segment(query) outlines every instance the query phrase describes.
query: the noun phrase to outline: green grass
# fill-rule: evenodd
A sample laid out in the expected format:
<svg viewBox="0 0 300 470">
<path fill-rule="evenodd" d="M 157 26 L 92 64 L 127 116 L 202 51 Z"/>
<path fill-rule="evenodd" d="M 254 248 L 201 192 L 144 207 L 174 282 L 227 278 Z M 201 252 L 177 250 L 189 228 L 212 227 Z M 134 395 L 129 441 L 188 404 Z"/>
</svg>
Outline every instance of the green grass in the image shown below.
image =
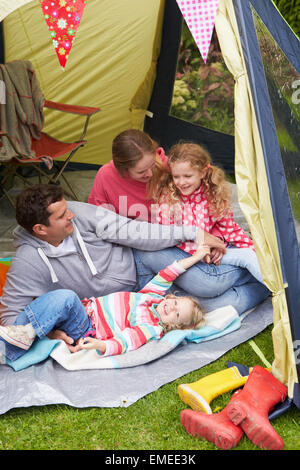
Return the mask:
<svg viewBox="0 0 300 470">
<path fill-rule="evenodd" d="M 223 369 L 227 367 L 226 361 L 232 361 L 251 366 L 257 364 L 264 365 L 247 342 L 231 350 L 218 360 L 173 382 L 146 396 L 128 408 L 98 408 L 76 409 L 65 405 L 45 406 L 11 410 L 0 417 L 0 450 L 179 450 L 204 450 L 217 449 L 213 444 L 193 437 L 186 433 L 180 422 L 179 413 L 187 407 L 180 400 L 177 393 L 178 384 L 193 382 L 200 378 Z M 300 448 L 300 414 L 298 409 L 293 408 L 284 415 L 272 421 L 272 425 L 285 441 L 285 450 L 295 450 Z M 255 342 L 259 347 L 268 361 L 273 362 L 273 351 L 271 333 L 271 326 L 255 337 Z M 230 399 L 231 393 L 226 393 L 215 399 L 212 404 L 213 412 L 223 408 Z M 244 436 L 236 449 L 241 450 L 256 450 L 258 449 Z"/>
</svg>

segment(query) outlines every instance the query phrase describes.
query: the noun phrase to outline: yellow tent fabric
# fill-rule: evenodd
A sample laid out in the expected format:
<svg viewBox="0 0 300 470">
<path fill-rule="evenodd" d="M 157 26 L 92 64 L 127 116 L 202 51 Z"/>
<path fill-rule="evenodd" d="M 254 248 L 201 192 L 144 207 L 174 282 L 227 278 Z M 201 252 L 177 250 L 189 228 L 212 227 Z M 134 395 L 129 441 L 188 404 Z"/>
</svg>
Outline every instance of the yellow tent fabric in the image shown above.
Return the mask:
<svg viewBox="0 0 300 470">
<path fill-rule="evenodd" d="M 18 9 L 6 17 L 3 23 L 6 62 L 14 60 L 30 60 L 35 68 L 44 94 L 47 99 L 64 103 L 101 107 L 101 112 L 91 118 L 87 135 L 88 145 L 77 153 L 73 161 L 102 165 L 111 159 L 111 141 L 120 131 L 133 127 L 143 129 L 145 112 L 150 99 L 155 77 L 156 61 L 159 54 L 164 6 L 164 0 L 125 0 L 114 2 L 110 0 L 89 0 L 86 5 L 66 67 L 64 72 L 60 67 L 41 8 L 38 0 L 34 0 Z M 71 141 L 79 138 L 83 122 L 80 118 L 46 110 L 46 131 L 57 138 Z"/>
<path fill-rule="evenodd" d="M 294 383 L 298 381 L 296 371 L 288 313 L 280 264 L 280 260 L 270 198 L 262 148 L 249 83 L 247 77 L 232 0 L 220 0 L 219 8 L 216 22 L 216 29 L 224 58 L 227 66 L 235 78 L 235 144 L 236 148 L 235 163 L 235 171 L 240 205 L 247 219 L 254 241 L 264 280 L 273 295 L 274 327 L 272 332 L 275 358 L 272 368 L 274 375 L 288 386 L 289 396 L 293 396 Z"/>
</svg>

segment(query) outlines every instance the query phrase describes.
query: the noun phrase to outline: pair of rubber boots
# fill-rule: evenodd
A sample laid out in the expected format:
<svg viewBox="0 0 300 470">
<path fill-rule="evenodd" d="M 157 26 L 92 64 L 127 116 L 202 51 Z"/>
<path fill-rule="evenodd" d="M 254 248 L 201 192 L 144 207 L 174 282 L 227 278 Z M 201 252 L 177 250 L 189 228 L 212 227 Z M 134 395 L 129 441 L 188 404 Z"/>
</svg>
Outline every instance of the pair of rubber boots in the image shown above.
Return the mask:
<svg viewBox="0 0 300 470">
<path fill-rule="evenodd" d="M 226 450 L 235 447 L 239 442 L 245 432 L 248 438 L 257 446 L 264 449 L 273 450 L 279 450 L 283 449 L 284 444 L 282 439 L 271 425 L 268 418 L 269 411 L 278 403 L 285 400 L 287 396 L 287 387 L 278 380 L 267 370 L 260 366 L 255 366 L 249 376 L 247 381 L 242 389 L 234 393 L 230 401 L 221 412 L 213 414 L 208 414 L 192 410 L 183 410 L 180 415 L 181 421 L 186 431 L 196 437 L 203 438 L 213 443 L 219 448 Z"/>
</svg>

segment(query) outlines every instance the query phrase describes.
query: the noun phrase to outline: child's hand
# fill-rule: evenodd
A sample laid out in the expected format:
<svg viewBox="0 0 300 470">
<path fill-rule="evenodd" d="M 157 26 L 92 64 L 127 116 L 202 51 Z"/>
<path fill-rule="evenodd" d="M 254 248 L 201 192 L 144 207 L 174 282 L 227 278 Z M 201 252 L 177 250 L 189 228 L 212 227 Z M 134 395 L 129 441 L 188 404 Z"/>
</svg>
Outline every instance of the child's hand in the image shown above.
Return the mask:
<svg viewBox="0 0 300 470">
<path fill-rule="evenodd" d="M 83 349 L 89 350 L 96 349 L 103 353 L 107 352 L 106 351 L 106 346 L 105 342 L 102 341 L 94 338 L 88 337 L 84 337 L 79 340 L 79 346 Z"/>
<path fill-rule="evenodd" d="M 205 257 L 210 257 L 210 247 L 207 245 L 202 244 L 198 245 L 197 249 L 194 254 L 185 258 L 178 260 L 177 261 L 177 262 L 180 266 L 186 270 L 188 269 L 195 264 L 200 261 Z"/>
<path fill-rule="evenodd" d="M 210 258 L 210 254 L 211 250 L 209 246 L 207 245 L 198 245 L 197 249 L 195 254 L 200 257 L 199 258 L 199 259 L 203 259 L 204 257 L 204 261 L 207 263 L 209 263 Z"/>
</svg>

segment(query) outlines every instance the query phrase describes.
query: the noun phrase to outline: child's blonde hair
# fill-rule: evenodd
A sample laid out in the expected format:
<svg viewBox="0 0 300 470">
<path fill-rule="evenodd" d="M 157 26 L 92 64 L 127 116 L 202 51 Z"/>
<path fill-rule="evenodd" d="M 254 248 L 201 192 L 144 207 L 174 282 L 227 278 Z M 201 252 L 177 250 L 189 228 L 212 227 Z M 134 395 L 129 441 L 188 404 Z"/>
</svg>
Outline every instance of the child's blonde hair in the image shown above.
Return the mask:
<svg viewBox="0 0 300 470">
<path fill-rule="evenodd" d="M 149 196 L 156 202 L 165 202 L 170 205 L 178 204 L 181 200 L 179 190 L 175 185 L 172 178 L 171 169 L 172 164 L 179 162 L 189 162 L 191 166 L 196 168 L 200 171 L 207 170 L 201 182 L 205 185 L 207 198 L 211 206 L 211 212 L 216 218 L 221 218 L 227 215 L 231 208 L 230 202 L 231 196 L 230 186 L 226 180 L 224 171 L 220 168 L 211 164 L 211 159 L 210 155 L 204 148 L 197 144 L 186 142 L 181 142 L 172 146 L 168 155 L 169 159 L 169 170 L 162 168 L 155 174 L 150 183 L 149 190 Z"/>
<path fill-rule="evenodd" d="M 167 294 L 164 299 L 172 298 L 176 299 L 180 298 L 189 299 L 192 304 L 192 315 L 191 322 L 187 324 L 179 324 L 175 326 L 167 325 L 163 325 L 164 333 L 176 329 L 199 329 L 205 326 L 205 315 L 198 301 L 194 298 L 190 296 L 179 297 L 173 294 Z"/>
</svg>

